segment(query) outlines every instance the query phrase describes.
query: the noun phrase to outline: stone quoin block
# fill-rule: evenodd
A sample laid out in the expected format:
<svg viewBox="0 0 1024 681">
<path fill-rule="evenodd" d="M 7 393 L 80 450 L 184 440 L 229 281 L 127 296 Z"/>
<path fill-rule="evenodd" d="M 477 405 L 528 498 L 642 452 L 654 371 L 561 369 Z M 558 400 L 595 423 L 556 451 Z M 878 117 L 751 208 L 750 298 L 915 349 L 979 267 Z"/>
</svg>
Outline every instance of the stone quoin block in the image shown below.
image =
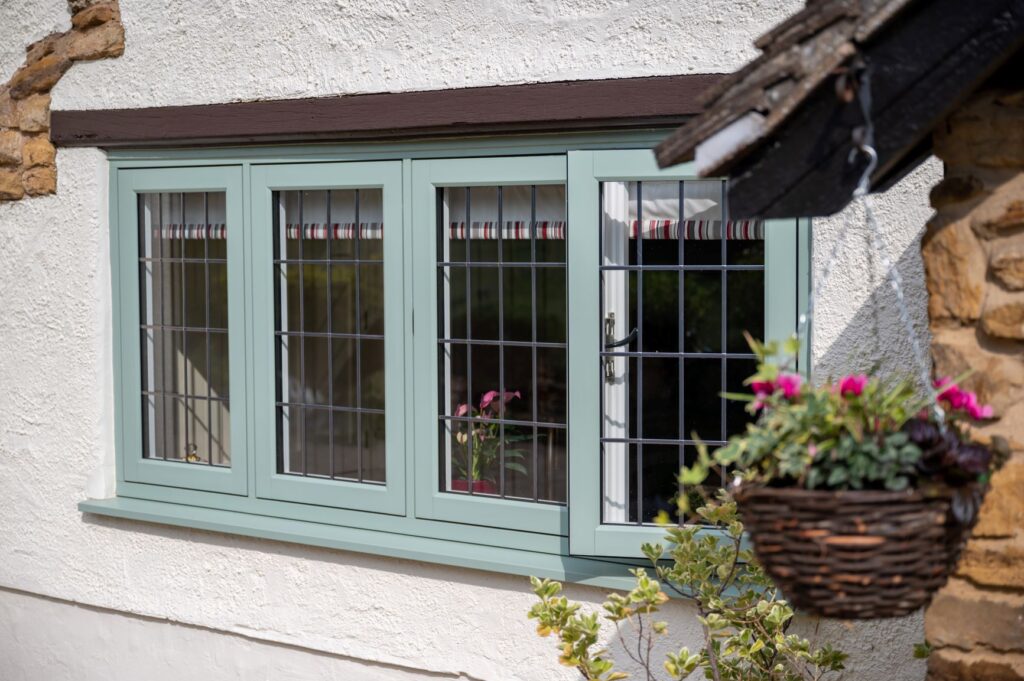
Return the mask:
<svg viewBox="0 0 1024 681">
<path fill-rule="evenodd" d="M 1024 233 L 1011 239 L 1002 240 L 992 245 L 989 263 L 989 273 L 1005 288 L 1012 291 L 1024 290 Z"/>
<path fill-rule="evenodd" d="M 1024 656 L 1013 654 L 1007 655 L 981 650 L 975 650 L 968 653 L 951 648 L 942 648 L 933 652 L 929 659 L 928 681 L 1024 681 Z"/>
<path fill-rule="evenodd" d="M 1024 596 L 1014 599 L 980 589 L 962 580 L 953 580 L 934 600 L 928 610 L 925 625 L 925 638 L 933 645 L 970 649 L 980 644 L 1002 651 L 1024 651 Z"/>
<path fill-rule="evenodd" d="M 931 205 L 937 209 L 976 198 L 984 193 L 984 186 L 982 181 L 972 175 L 947 177 L 934 186 L 929 195 Z"/>
<path fill-rule="evenodd" d="M 18 200 L 26 196 L 36 196 L 55 193 L 57 185 L 56 151 L 49 139 L 51 89 L 71 66 L 73 62 L 120 56 L 124 51 L 124 33 L 117 0 L 69 0 L 72 28 L 62 33 L 51 34 L 26 47 L 26 62 L 17 70 L 6 85 L 0 85 L 0 201 Z"/>
<path fill-rule="evenodd" d="M 24 189 L 21 176 L 19 172 L 15 170 L 0 168 L 0 200 L 18 200 L 24 196 Z"/>
<path fill-rule="evenodd" d="M 28 168 L 43 166 L 52 166 L 55 162 L 56 151 L 53 145 L 45 135 L 35 136 L 36 137 L 27 138 L 22 149 L 23 165 Z"/>
<path fill-rule="evenodd" d="M 34 93 L 47 92 L 58 82 L 71 65 L 70 60 L 62 55 L 51 53 L 32 63 L 18 70 L 10 81 L 10 94 L 15 99 L 20 99 Z"/>
<path fill-rule="evenodd" d="M 980 317 L 984 295 L 987 259 L 967 221 L 961 220 L 940 226 L 931 225 L 922 247 L 929 298 L 929 315 L 931 319 L 952 319 L 969 324 Z"/>
<path fill-rule="evenodd" d="M 1024 340 L 1024 294 L 1009 293 L 992 287 L 986 298 L 981 318 L 981 328 L 987 335 L 1001 339 Z"/>
<path fill-rule="evenodd" d="M 26 195 L 37 196 L 55 193 L 57 186 L 57 170 L 55 165 L 47 165 L 28 169 L 23 176 L 23 182 Z"/>
<path fill-rule="evenodd" d="M 0 130 L 0 167 L 15 167 L 20 165 L 22 161 L 22 137 L 21 133 L 15 130 Z"/>
</svg>

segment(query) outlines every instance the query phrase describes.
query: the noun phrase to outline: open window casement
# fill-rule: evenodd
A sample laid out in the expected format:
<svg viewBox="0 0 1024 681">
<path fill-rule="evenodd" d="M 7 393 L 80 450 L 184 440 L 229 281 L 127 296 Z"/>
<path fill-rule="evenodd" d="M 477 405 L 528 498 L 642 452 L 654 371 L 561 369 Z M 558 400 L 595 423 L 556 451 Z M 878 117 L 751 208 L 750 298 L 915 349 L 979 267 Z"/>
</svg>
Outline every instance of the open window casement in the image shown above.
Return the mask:
<svg viewBox="0 0 1024 681">
<path fill-rule="evenodd" d="M 698 441 L 715 448 L 751 420 L 742 403 L 725 400 L 721 393 L 743 391 L 743 380 L 755 371 L 756 361 L 744 339 L 744 330 L 757 338 L 790 334 L 796 329 L 796 289 L 797 221 L 730 220 L 725 205 L 725 182 L 692 178 L 687 167 L 660 172 L 645 152 L 595 152 L 570 153 L 570 271 L 588 268 L 598 283 L 595 296 L 582 286 L 570 287 L 570 304 L 575 328 L 599 329 L 598 338 L 574 343 L 573 394 L 585 396 L 572 408 L 571 491 L 572 525 L 570 537 L 573 554 L 637 556 L 641 542 L 662 537 L 654 519 L 663 511 L 675 517 L 677 495 L 689 493 L 675 482 L 680 467 L 695 460 Z M 772 303 L 768 283 L 786 280 L 795 285 L 785 297 Z M 594 466 L 591 451 L 600 451 L 600 465 Z M 596 319 L 586 313 L 591 305 L 598 314 Z"/>
<path fill-rule="evenodd" d="M 673 512 L 673 471 L 692 460 L 695 431 L 709 446 L 719 444 L 746 421 L 745 414 L 728 403 L 722 410 L 721 398 L 713 390 L 704 396 L 687 389 L 687 367 L 700 373 L 689 378 L 709 388 L 722 383 L 726 389 L 737 390 L 736 376 L 753 372 L 748 350 L 737 346 L 734 327 L 740 325 L 756 337 L 763 338 L 764 300 L 755 294 L 763 288 L 763 223 L 756 221 L 723 222 L 724 183 L 717 180 L 602 182 L 601 247 L 603 336 L 603 517 L 606 523 L 650 522 L 660 511 Z M 726 301 L 729 289 L 742 293 L 740 300 Z M 739 285 L 729 286 L 728 277 L 739 278 Z"/>
</svg>

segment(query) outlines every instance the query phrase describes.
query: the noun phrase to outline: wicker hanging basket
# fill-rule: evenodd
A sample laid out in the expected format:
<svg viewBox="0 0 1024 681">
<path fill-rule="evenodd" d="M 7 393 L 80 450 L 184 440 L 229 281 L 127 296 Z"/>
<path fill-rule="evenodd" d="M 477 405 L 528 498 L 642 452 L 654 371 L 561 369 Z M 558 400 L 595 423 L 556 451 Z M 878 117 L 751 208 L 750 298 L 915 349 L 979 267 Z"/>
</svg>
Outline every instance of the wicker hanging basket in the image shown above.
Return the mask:
<svg viewBox="0 0 1024 681">
<path fill-rule="evenodd" d="M 909 615 L 928 603 L 935 592 L 944 585 L 955 565 L 971 528 L 956 520 L 951 510 L 952 495 L 947 489 L 926 495 L 918 491 L 813 491 L 796 488 L 774 488 L 746 485 L 733 493 L 759 562 L 792 605 L 801 610 L 827 617 L 846 619 L 869 619 Z"/>
</svg>

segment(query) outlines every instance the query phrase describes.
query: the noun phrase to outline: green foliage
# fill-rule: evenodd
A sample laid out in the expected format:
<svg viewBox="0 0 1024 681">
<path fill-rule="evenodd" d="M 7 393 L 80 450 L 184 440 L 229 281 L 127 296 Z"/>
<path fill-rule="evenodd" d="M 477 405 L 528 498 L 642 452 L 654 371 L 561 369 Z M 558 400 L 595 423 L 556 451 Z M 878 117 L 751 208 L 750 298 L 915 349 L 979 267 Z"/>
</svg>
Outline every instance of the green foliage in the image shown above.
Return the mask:
<svg viewBox="0 0 1024 681">
<path fill-rule="evenodd" d="M 580 604 L 570 603 L 566 597 L 560 594 L 562 587 L 561 583 L 530 577 L 534 592 L 541 601 L 531 608 L 528 617 L 538 621 L 537 633 L 544 638 L 554 633 L 560 640 L 559 663 L 577 668 L 585 679 L 595 681 L 611 681 L 627 678 L 626 674 L 613 671 L 614 663 L 608 658 L 605 649 L 595 649 L 599 638 L 600 624 L 596 613 L 580 614 Z"/>
<path fill-rule="evenodd" d="M 786 356 L 798 350 L 795 340 L 782 346 L 759 343 L 747 336 L 749 344 L 760 360 L 758 372 L 746 381 L 753 394 L 727 396 L 748 402 L 748 411 L 760 417 L 709 457 L 702 451 L 698 463 L 683 474 L 688 484 L 700 484 L 714 467 L 736 470 L 743 480 L 757 484 L 835 490 L 881 489 L 895 491 L 937 483 L 965 489 L 965 494 L 976 494 L 1005 459 L 1006 444 L 996 437 L 986 444 L 972 441 L 970 424 L 992 417 L 992 407 L 979 404 L 977 396 L 947 377 L 934 381 L 935 396 L 921 398 L 910 381 L 885 382 L 860 373 L 818 386 L 808 386 L 798 374 L 785 371 Z"/>
<path fill-rule="evenodd" d="M 652 579 L 644 569 L 632 570 L 637 586 L 627 594 L 611 594 L 604 604 L 605 619 L 613 624 L 625 654 L 645 672 L 647 681 L 663 678 L 680 681 L 699 669 L 713 681 L 817 681 L 842 668 L 846 655 L 827 644 L 816 649 L 809 640 L 788 633 L 794 613 L 742 543 L 743 528 L 733 504 L 722 491 L 718 499 L 695 510 L 706 525 L 667 528 L 666 545 L 644 544 L 643 551 L 655 569 L 658 580 Z M 581 607 L 560 595 L 560 583 L 530 578 L 539 601 L 530 611 L 529 618 L 537 620 L 540 636 L 557 635 L 560 641 L 560 663 L 576 667 L 585 679 L 606 681 L 628 677 L 616 670 L 607 650 L 598 646 L 600 629 L 596 614 L 580 614 Z M 704 647 L 692 651 L 685 647 L 666 655 L 662 675 L 651 658 L 656 639 L 669 635 L 666 623 L 651 620 L 668 598 L 660 583 L 696 603 L 705 635 Z M 633 645 L 626 644 L 627 631 L 636 639 Z"/>
<path fill-rule="evenodd" d="M 795 344 L 780 350 L 776 344 L 764 345 L 747 338 L 760 361 L 759 372 L 746 381 L 754 390 L 754 395 L 729 395 L 749 402 L 747 409 L 752 413 L 762 412 L 757 422 L 748 425 L 746 432 L 735 436 L 714 454 L 713 463 L 740 471 L 744 479 L 763 484 L 782 484 L 817 489 L 906 489 L 914 479 L 922 451 L 901 430 L 906 422 L 927 406 L 928 402 L 918 397 L 912 383 L 905 381 L 889 384 L 862 376 L 852 376 L 816 387 L 806 385 L 798 375 L 783 371 L 771 360 L 774 356 L 796 350 Z"/>
</svg>

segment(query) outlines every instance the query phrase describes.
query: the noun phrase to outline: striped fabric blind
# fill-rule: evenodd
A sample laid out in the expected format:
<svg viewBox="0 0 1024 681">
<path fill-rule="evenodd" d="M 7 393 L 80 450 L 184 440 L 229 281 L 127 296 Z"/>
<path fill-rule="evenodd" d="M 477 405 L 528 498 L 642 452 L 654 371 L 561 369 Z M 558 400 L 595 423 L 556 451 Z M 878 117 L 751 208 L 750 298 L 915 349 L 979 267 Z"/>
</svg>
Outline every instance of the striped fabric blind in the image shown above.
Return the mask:
<svg viewBox="0 0 1024 681">
<path fill-rule="evenodd" d="M 356 223 L 334 223 L 329 226 L 323 223 L 307 223 L 301 225 L 297 224 L 286 224 L 286 239 L 296 239 L 301 238 L 307 240 L 327 240 L 330 231 L 330 238 L 334 240 L 354 239 L 356 235 Z M 383 222 L 361 222 L 358 227 L 358 234 L 360 239 L 383 239 Z"/>
</svg>

